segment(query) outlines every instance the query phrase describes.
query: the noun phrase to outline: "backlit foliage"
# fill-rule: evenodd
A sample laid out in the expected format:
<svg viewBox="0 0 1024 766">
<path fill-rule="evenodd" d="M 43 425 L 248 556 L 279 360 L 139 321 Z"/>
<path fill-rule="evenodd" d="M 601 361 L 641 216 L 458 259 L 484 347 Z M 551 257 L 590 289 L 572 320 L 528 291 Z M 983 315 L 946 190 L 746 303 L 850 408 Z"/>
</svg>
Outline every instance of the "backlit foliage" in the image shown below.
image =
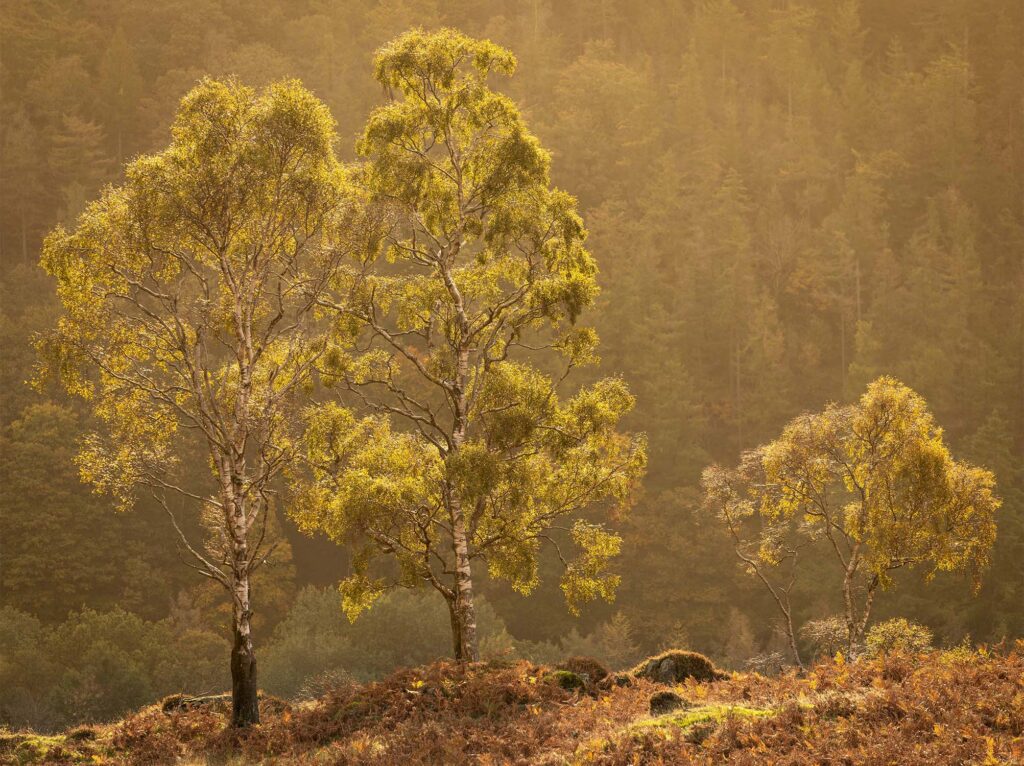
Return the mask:
<svg viewBox="0 0 1024 766">
<path fill-rule="evenodd" d="M 932 646 L 932 632 L 925 626 L 903 618 L 894 618 L 872 626 L 867 632 L 865 640 L 868 651 L 872 656 L 883 656 L 892 652 L 917 653 L 928 651 Z"/>
<path fill-rule="evenodd" d="M 745 567 L 772 588 L 763 573 L 785 562 L 792 564 L 805 541 L 821 544 L 838 567 L 849 648 L 863 637 L 875 592 L 892 584 L 896 569 L 921 567 L 929 578 L 939 571 L 962 571 L 973 577 L 976 587 L 987 564 L 996 533 L 995 514 L 1001 502 L 994 494 L 995 479 L 991 471 L 953 459 L 923 399 L 899 381 L 884 377 L 873 382 L 857 404 L 849 406 L 829 405 L 822 413 L 801 415 L 786 426 L 780 438 L 746 454 L 737 469 L 708 468 L 703 477 L 706 499 L 732 534 Z"/>
<path fill-rule="evenodd" d="M 71 233 L 59 226 L 45 241 L 41 264 L 55 279 L 64 313 L 55 331 L 39 341 L 44 373 L 57 372 L 69 392 L 87 400 L 103 427 L 84 438 L 78 461 L 82 477 L 127 508 L 140 488 L 150 491 L 167 512 L 197 571 L 227 588 L 232 602 L 234 723 L 258 723 L 250 576 L 273 552 L 270 498 L 275 478 L 294 456 L 291 432 L 302 401 L 314 382 L 317 364 L 332 342 L 316 309 L 353 224 L 346 215 L 342 170 L 333 152 L 334 122 L 325 106 L 296 82 L 280 82 L 259 93 L 234 81 L 205 80 L 182 100 L 167 150 L 131 162 L 123 186 L 109 188 L 83 214 Z M 190 542 L 175 511 L 190 503 L 206 532 L 203 543 Z M 205 482 L 174 471 L 179 461 L 198 453 L 208 458 Z"/>
<path fill-rule="evenodd" d="M 488 75 L 513 73 L 516 59 L 506 49 L 447 29 L 435 34 L 411 31 L 379 50 L 374 74 L 392 98 L 372 113 L 358 147 L 364 162 L 354 175 L 367 204 L 384 218 L 378 238 L 361 263 L 340 271 L 334 288 L 356 299 L 335 311 L 362 324 L 366 354 L 337 373 L 338 386 L 384 417 L 358 421 L 336 404 L 321 405 L 307 411 L 307 447 L 311 474 L 300 482 L 295 514 L 302 525 L 355 547 L 354 574 L 342 587 L 353 617 L 389 584 L 430 583 L 454 603 L 459 597 L 459 538 L 466 538 L 465 560 L 485 562 L 488 572 L 526 594 L 536 587 L 541 544 L 552 543 L 565 566 L 562 588 L 571 608 L 596 597 L 612 598 L 618 578 L 606 570 L 620 543 L 618 536 L 594 522 L 563 521 L 602 503 L 615 512 L 625 509 L 646 462 L 643 438 L 621 434 L 616 427 L 635 402 L 622 380 L 609 377 L 571 395 L 560 394 L 559 385 L 572 368 L 595 361 L 596 333 L 574 322 L 597 295 L 595 262 L 583 243 L 586 235 L 573 198 L 549 185 L 549 155 L 528 130 L 512 100 L 488 88 Z M 398 579 L 377 579 L 370 564 L 380 554 L 392 556 L 400 566 Z"/>
<path fill-rule="evenodd" d="M 58 372 L 70 391 L 88 400 L 106 428 L 88 437 L 79 461 L 84 478 L 129 505 L 139 484 L 161 486 L 178 456 L 178 440 L 203 435 L 217 452 L 230 450 L 243 431 L 251 435 L 240 448 L 260 447 L 260 462 L 277 464 L 289 399 L 311 376 L 313 364 L 325 348 L 313 335 L 312 300 L 324 279 L 322 238 L 334 235 L 340 173 L 332 148 L 334 122 L 324 106 L 296 83 L 281 83 L 260 94 L 233 82 L 206 81 L 184 99 L 172 130 L 173 142 L 165 152 L 139 158 L 127 167 L 125 185 L 109 188 L 82 216 L 72 232 L 59 227 L 48 237 L 41 262 L 56 279 L 64 312 L 56 332 L 40 340 L 45 372 Z"/>
</svg>

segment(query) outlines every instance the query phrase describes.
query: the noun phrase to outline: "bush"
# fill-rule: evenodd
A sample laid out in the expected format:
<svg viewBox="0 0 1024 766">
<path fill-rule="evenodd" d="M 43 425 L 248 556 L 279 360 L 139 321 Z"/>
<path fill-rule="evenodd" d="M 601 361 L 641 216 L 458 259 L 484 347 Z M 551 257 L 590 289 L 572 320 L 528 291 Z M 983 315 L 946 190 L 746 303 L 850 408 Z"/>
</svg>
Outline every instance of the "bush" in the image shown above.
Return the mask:
<svg viewBox="0 0 1024 766">
<path fill-rule="evenodd" d="M 925 626 L 903 618 L 894 618 L 875 625 L 868 631 L 866 642 L 869 655 L 873 657 L 883 656 L 892 653 L 904 653 L 913 654 L 928 651 L 932 646 L 932 632 Z"/>
<path fill-rule="evenodd" d="M 649 698 L 649 711 L 652 716 L 660 716 L 677 710 L 681 708 L 687 707 L 687 703 L 682 697 L 671 691 L 662 691 L 654 694 Z"/>
<path fill-rule="evenodd" d="M 755 673 L 766 676 L 776 676 L 782 673 L 787 666 L 787 659 L 785 655 L 777 651 L 775 652 L 768 652 L 756 655 L 747 660 L 745 665 L 748 670 Z"/>
<path fill-rule="evenodd" d="M 543 682 L 556 685 L 565 690 L 570 691 L 576 689 L 584 689 L 587 684 L 586 680 L 579 674 L 565 670 L 555 670 L 548 673 L 543 677 Z"/>
<path fill-rule="evenodd" d="M 811 644 L 815 651 L 815 656 L 833 657 L 846 646 L 848 634 L 847 627 L 845 620 L 837 615 L 822 619 L 809 621 L 799 629 L 800 636 L 806 641 Z"/>
</svg>

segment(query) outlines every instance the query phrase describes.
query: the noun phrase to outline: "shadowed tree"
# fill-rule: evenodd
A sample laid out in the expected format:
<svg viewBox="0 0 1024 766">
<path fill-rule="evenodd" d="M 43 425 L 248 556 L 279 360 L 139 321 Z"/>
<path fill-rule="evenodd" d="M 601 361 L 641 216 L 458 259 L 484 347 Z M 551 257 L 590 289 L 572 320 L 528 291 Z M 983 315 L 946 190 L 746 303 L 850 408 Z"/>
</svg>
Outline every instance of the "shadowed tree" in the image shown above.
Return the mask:
<svg viewBox="0 0 1024 766">
<path fill-rule="evenodd" d="M 924 566 L 929 578 L 939 571 L 961 571 L 970 574 L 978 587 L 996 537 L 995 514 L 1001 502 L 993 493 L 995 477 L 989 470 L 953 460 L 923 398 L 893 378 L 883 377 L 873 382 L 857 404 L 844 407 L 830 404 L 822 413 L 801 415 L 786 426 L 781 437 L 745 455 L 738 469 L 708 468 L 702 477 L 706 500 L 732 534 L 737 552 L 749 573 L 758 576 L 771 592 L 787 622 L 790 641 L 798 663 L 789 600 L 790 578 L 781 584 L 771 582 L 772 571 L 782 564 L 793 565 L 802 540 L 820 541 L 836 567 L 841 591 L 847 650 L 862 642 L 877 590 L 891 585 L 894 570 Z"/>
<path fill-rule="evenodd" d="M 578 516 L 594 505 L 624 510 L 645 466 L 645 441 L 616 432 L 619 419 L 632 408 L 633 399 L 620 379 L 604 379 L 564 400 L 556 388 L 574 366 L 593 361 L 596 334 L 573 323 L 597 295 L 595 262 L 584 246 L 585 232 L 572 197 L 549 186 L 549 157 L 526 127 L 514 103 L 486 86 L 490 73 L 512 74 L 516 61 L 508 50 L 446 30 L 433 34 L 411 31 L 378 51 L 374 76 L 393 95 L 389 103 L 373 111 L 358 148 L 365 160 L 360 180 L 369 205 L 385 211 L 386 225 L 377 247 L 358 268 L 340 271 L 335 288 L 358 297 L 334 309 L 363 326 L 366 353 L 336 373 L 340 384 L 378 415 L 362 421 L 335 403 L 309 411 L 307 442 L 310 473 L 299 482 L 298 522 L 355 548 L 354 574 L 342 584 L 346 607 L 353 618 L 393 581 L 371 576 L 370 563 L 379 554 L 397 559 L 400 585 L 431 584 L 449 604 L 456 658 L 477 660 L 473 567 L 478 562 L 525 594 L 537 585 L 539 546 L 550 542 L 565 566 L 562 588 L 571 607 L 600 595 L 610 600 L 619 579 L 605 569 L 620 547 L 619 536 Z M 552 375 L 529 363 L 530 359 L 560 370 Z M 575 544 L 576 558 L 562 549 Z"/>
<path fill-rule="evenodd" d="M 342 250 L 342 172 L 333 152 L 334 123 L 325 106 L 295 82 L 282 82 L 258 93 L 237 83 L 207 80 L 182 100 L 168 150 L 130 163 L 123 186 L 109 189 L 85 211 L 72 233 L 58 227 L 46 240 L 42 262 L 55 278 L 64 313 L 55 332 L 39 341 L 44 371 L 57 371 L 68 390 L 88 401 L 103 427 L 85 440 L 78 460 L 83 477 L 128 507 L 139 490 L 149 490 L 167 510 L 198 571 L 227 588 L 233 604 L 233 724 L 243 726 L 258 722 L 256 663 L 251 626 L 253 603 L 249 577 L 270 555 L 268 519 L 274 479 L 295 454 L 288 433 L 329 341 L 316 315 L 316 306 Z M 191 543 L 174 513 L 191 502 L 208 533 L 204 543 Z M 201 479 L 182 480 L 181 461 L 197 452 L 205 454 L 211 474 Z"/>
</svg>

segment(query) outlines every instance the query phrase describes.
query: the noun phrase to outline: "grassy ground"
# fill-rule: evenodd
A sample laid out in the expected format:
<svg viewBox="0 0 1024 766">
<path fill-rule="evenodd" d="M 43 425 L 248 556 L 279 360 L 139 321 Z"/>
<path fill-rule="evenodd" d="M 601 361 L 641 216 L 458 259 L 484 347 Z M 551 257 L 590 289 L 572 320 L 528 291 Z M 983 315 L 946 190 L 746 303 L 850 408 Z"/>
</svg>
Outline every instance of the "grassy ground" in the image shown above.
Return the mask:
<svg viewBox="0 0 1024 766">
<path fill-rule="evenodd" d="M 974 764 L 989 766 L 1024 763 L 1024 644 L 1005 652 L 959 650 L 852 663 L 836 660 L 817 665 L 805 678 L 736 674 L 727 679 L 668 687 L 643 680 L 620 686 L 568 688 L 549 669 L 521 662 L 480 664 L 464 668 L 445 663 L 398 672 L 384 682 L 338 688 L 317 701 L 292 705 L 265 699 L 262 725 L 239 735 L 225 727 L 225 709 L 217 704 L 167 715 L 158 704 L 114 724 L 73 729 L 58 736 L 0 732 L 0 763 L 189 764 L 482 764 L 879 764 Z M 649 713 L 649 697 L 669 688 L 685 700 L 685 707 L 653 718 Z"/>
</svg>

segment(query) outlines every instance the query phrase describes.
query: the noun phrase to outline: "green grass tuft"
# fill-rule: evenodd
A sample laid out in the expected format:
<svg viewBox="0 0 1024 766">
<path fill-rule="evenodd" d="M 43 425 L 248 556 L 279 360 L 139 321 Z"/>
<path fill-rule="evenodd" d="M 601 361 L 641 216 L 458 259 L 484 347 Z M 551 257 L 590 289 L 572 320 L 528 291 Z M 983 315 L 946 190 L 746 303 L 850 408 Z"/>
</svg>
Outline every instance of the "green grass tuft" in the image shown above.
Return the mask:
<svg viewBox="0 0 1024 766">
<path fill-rule="evenodd" d="M 717 722 L 729 717 L 753 718 L 766 717 L 774 714 L 775 710 L 746 707 L 738 705 L 709 705 L 700 707 L 676 711 L 663 715 L 640 720 L 634 723 L 629 727 L 631 731 L 685 729 L 698 724 L 709 722 Z"/>
</svg>

